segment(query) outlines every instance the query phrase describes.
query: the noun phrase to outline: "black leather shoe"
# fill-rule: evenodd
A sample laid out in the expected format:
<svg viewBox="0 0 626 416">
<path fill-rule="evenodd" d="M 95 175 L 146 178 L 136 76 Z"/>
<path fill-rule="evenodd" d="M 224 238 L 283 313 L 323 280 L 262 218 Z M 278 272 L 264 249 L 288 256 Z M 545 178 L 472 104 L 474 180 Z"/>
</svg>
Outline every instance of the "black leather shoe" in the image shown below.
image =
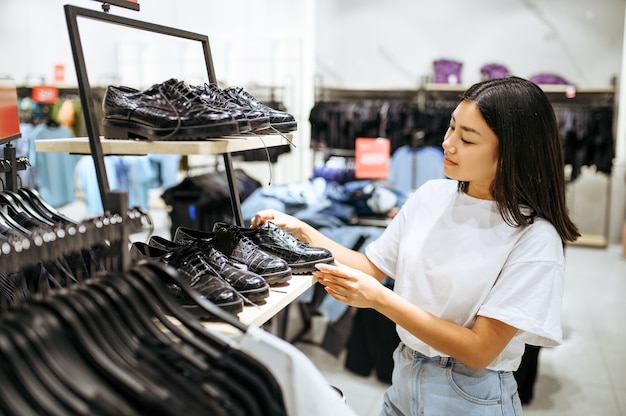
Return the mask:
<svg viewBox="0 0 626 416">
<path fill-rule="evenodd" d="M 277 132 L 286 133 L 297 130 L 297 123 L 293 115 L 286 112 L 274 109 L 262 103 L 241 87 L 229 87 L 223 90 L 241 105 L 249 107 L 253 109 L 261 111 L 269 117 L 270 121 L 270 134 L 274 128 Z"/>
<path fill-rule="evenodd" d="M 131 259 L 135 261 L 143 260 L 163 262 L 176 269 L 188 282 L 189 286 L 217 306 L 230 313 L 237 314 L 243 310 L 243 302 L 238 293 L 229 285 L 213 273 L 205 265 L 201 257 L 190 247 L 182 246 L 175 250 L 166 250 L 151 246 L 142 242 L 134 242 L 131 246 L 130 253 Z M 193 300 L 185 301 L 186 296 L 180 287 L 170 284 L 169 289 L 173 296 L 196 315 L 205 314 L 210 315 L 202 307 L 194 304 Z M 202 316 L 207 319 L 213 316 Z"/>
<path fill-rule="evenodd" d="M 236 265 L 231 261 L 222 253 L 207 243 L 197 242 L 199 243 L 190 243 L 192 249 L 197 251 L 206 261 L 213 272 L 231 286 L 239 293 L 251 302 L 258 302 L 263 300 L 269 296 L 269 286 L 262 277 L 245 269 Z M 171 241 L 159 236 L 152 236 L 149 241 L 150 246 L 170 251 L 180 248 L 181 244 Z"/>
<path fill-rule="evenodd" d="M 284 260 L 263 251 L 249 239 L 241 234 L 237 229 L 227 230 L 223 228 L 219 228 L 214 232 L 210 232 L 192 229 L 185 227 L 178 227 L 175 232 L 174 241 L 180 244 L 193 242 L 209 244 L 235 262 L 243 264 L 252 272 L 257 274 L 263 278 L 270 286 L 285 282 L 291 279 L 292 273 L 288 265 Z"/>
<path fill-rule="evenodd" d="M 206 83 L 202 86 L 195 86 L 194 89 L 204 101 L 210 105 L 218 108 L 222 108 L 228 111 L 239 113 L 243 112 L 245 119 L 249 125 L 249 130 L 243 130 L 240 124 L 240 132 L 265 130 L 270 127 L 270 118 L 262 111 L 254 109 L 248 106 L 242 106 L 228 94 L 214 84 L 208 84 Z"/>
<path fill-rule="evenodd" d="M 320 263 L 326 263 L 331 264 L 335 261 L 332 253 L 327 249 L 319 247 L 313 247 L 301 242 L 295 237 L 283 229 L 277 226 L 272 222 L 268 222 L 255 229 L 241 229 L 241 232 L 249 238 L 263 250 L 284 259 L 292 270 L 292 274 L 303 274 L 312 273 L 315 269 L 315 264 Z"/>
<path fill-rule="evenodd" d="M 188 85 L 175 79 L 170 79 L 160 84 L 156 84 L 144 91 L 122 86 L 107 86 L 103 102 L 103 133 L 105 138 L 114 139 L 177 140 L 187 140 L 202 139 L 239 133 L 237 122 L 229 112 L 211 107 L 204 102 Z"/>
</svg>

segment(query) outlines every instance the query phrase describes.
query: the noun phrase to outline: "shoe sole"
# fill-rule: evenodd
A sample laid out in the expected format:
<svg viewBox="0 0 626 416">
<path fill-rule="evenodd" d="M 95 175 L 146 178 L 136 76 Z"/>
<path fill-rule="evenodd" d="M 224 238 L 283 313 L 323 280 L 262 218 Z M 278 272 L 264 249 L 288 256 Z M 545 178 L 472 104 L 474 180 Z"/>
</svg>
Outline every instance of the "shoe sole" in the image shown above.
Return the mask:
<svg viewBox="0 0 626 416">
<path fill-rule="evenodd" d="M 259 274 L 266 282 L 270 286 L 271 286 L 287 282 L 292 278 L 292 273 L 292 270 L 282 271 L 271 274 Z"/>
<path fill-rule="evenodd" d="M 239 293 L 250 301 L 255 303 L 261 301 L 265 300 L 269 295 L 269 282 L 268 285 L 264 287 L 248 290 L 238 290 Z"/>
<path fill-rule="evenodd" d="M 292 274 L 299 275 L 306 274 L 310 274 L 316 270 L 315 265 L 319 263 L 332 264 L 334 263 L 334 257 L 330 257 L 330 258 L 298 263 L 288 264 L 292 271 Z"/>
<path fill-rule="evenodd" d="M 210 320 L 219 319 L 213 315 L 202 307 L 198 305 L 181 305 L 183 309 L 190 313 L 199 319 Z M 240 298 L 237 301 L 229 302 L 230 303 L 214 304 L 224 311 L 231 314 L 236 316 L 239 312 L 243 311 L 243 303 Z"/>
<path fill-rule="evenodd" d="M 269 129 L 271 125 L 268 118 L 261 118 L 257 119 L 253 118 L 251 118 L 247 120 L 249 120 L 252 130 L 252 132 L 263 131 L 261 130 Z"/>
<path fill-rule="evenodd" d="M 193 126 L 183 126 L 177 129 L 167 128 L 158 128 L 145 125 L 136 122 L 121 120 L 103 119 L 103 134 L 106 139 L 139 139 L 151 141 L 159 141 L 200 140 L 208 138 L 225 136 L 239 133 L 237 123 L 232 121 L 207 125 Z"/>
<path fill-rule="evenodd" d="M 237 119 L 238 132 L 240 133 L 244 133 L 249 132 L 253 130 L 252 125 L 248 119 L 239 119 L 238 121 Z"/>
</svg>

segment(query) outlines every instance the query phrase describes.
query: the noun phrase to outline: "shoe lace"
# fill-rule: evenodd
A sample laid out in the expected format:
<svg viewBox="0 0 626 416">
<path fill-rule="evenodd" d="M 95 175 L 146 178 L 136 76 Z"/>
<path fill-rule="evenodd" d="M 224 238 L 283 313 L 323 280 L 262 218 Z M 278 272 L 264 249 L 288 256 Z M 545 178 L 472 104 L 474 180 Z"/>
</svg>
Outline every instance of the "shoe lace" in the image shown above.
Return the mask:
<svg viewBox="0 0 626 416">
<path fill-rule="evenodd" d="M 235 98 L 239 101 L 253 107 L 260 108 L 264 105 L 252 95 L 248 92 L 242 87 L 231 87 L 231 91 L 233 91 L 233 98 Z"/>
<path fill-rule="evenodd" d="M 239 242 L 240 245 L 242 249 L 249 250 L 257 250 L 258 246 L 251 240 L 246 236 L 245 236 L 238 230 L 233 230 L 233 233 L 235 237 Z"/>
<path fill-rule="evenodd" d="M 173 112 L 177 113 L 177 124 L 175 129 L 170 133 L 159 140 L 166 140 L 177 134 L 180 129 L 182 122 L 181 117 L 180 108 L 184 108 L 189 112 L 195 112 L 197 116 L 207 113 L 208 109 L 197 93 L 187 86 L 184 81 L 177 81 L 173 79 L 158 86 L 158 90 L 161 95 Z"/>
<path fill-rule="evenodd" d="M 296 238 L 296 237 L 282 228 L 277 226 L 272 222 L 268 221 L 264 227 L 270 232 L 277 234 L 282 238 L 286 240 L 294 243 L 300 246 L 305 246 L 307 245 Z"/>
<path fill-rule="evenodd" d="M 173 251 L 171 255 L 168 259 L 168 263 L 189 275 L 191 279 L 190 286 L 195 286 L 200 281 L 201 277 L 210 274 L 214 275 L 212 268 L 200 254 L 189 246 L 183 245 Z"/>
<path fill-rule="evenodd" d="M 218 102 L 224 104 L 234 104 L 240 107 L 242 106 L 232 97 L 214 84 L 210 84 L 204 83 L 204 92 L 209 95 L 210 95 Z"/>
<path fill-rule="evenodd" d="M 215 264 L 219 269 L 220 271 L 224 269 L 227 264 L 227 256 L 217 249 L 209 243 L 201 242 L 198 244 L 198 248 L 210 258 L 211 262 Z"/>
<path fill-rule="evenodd" d="M 222 92 L 227 95 L 232 99 L 243 105 L 246 105 L 252 108 L 260 108 L 267 107 L 258 100 L 251 94 L 242 87 L 230 87 L 229 90 L 233 93 Z M 273 174 L 271 158 L 267 145 L 260 134 L 256 134 L 262 142 L 265 152 L 268 164 L 269 172 L 269 177 L 268 186 L 272 185 Z M 295 149 L 296 145 L 283 133 L 279 131 L 274 127 L 270 125 L 269 128 L 281 136 Z"/>
<path fill-rule="evenodd" d="M 213 268 L 201 254 L 195 250 L 192 249 L 192 246 L 184 245 L 174 251 L 168 261 L 172 265 L 190 277 L 190 286 L 192 287 L 196 286 L 203 276 L 209 275 L 219 279 L 226 284 L 228 284 L 219 274 L 215 272 Z M 233 289 L 236 295 L 246 304 L 258 308 L 260 307 L 236 290 Z"/>
</svg>

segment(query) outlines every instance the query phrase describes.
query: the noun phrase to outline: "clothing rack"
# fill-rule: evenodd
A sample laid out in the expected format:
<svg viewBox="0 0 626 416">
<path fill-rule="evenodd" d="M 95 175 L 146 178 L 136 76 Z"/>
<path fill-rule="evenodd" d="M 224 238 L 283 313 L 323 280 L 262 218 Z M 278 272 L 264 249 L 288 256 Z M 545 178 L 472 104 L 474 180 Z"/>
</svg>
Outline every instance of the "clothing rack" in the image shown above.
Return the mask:
<svg viewBox="0 0 626 416">
<path fill-rule="evenodd" d="M 16 236 L 9 237 L 7 241 L 2 244 L 2 250 L 0 254 L 0 270 L 13 271 L 38 263 L 53 260 L 81 249 L 86 249 L 107 242 L 114 244 L 128 241 L 124 228 L 129 226 L 134 233 L 141 228 L 141 218 L 136 211 L 131 210 L 125 221 L 119 214 L 105 214 L 77 223 L 59 224 L 54 227 L 36 229 L 30 235 Z"/>
<path fill-rule="evenodd" d="M 31 165 L 26 157 L 16 157 L 16 149 L 9 141 L 4 148 L 4 158 L 0 160 L 0 173 L 5 173 L 5 181 L 4 185 L 6 190 L 14 191 L 18 189 L 18 180 L 17 171 L 24 170 Z"/>
<path fill-rule="evenodd" d="M 415 148 L 423 146 L 440 146 L 449 117 L 448 109 L 452 104 L 440 111 L 446 115 L 445 119 L 433 109 L 426 108 L 427 103 L 440 103 L 437 97 L 428 98 L 427 89 L 422 87 L 411 89 L 384 88 L 374 89 L 344 88 L 330 87 L 316 85 L 316 103 L 311 112 L 310 119 L 312 126 L 311 148 L 332 153 L 337 149 L 354 149 L 354 138 L 359 137 L 385 137 L 390 139 L 392 153 L 400 146 L 408 145 Z M 315 137 L 317 133 L 324 136 L 323 125 L 328 122 L 329 137 Z M 325 119 L 327 110 L 329 120 Z M 449 101 L 456 104 L 456 99 Z M 349 113 L 342 114 L 343 110 Z"/>
<path fill-rule="evenodd" d="M 317 105 L 321 103 L 346 103 L 367 101 L 371 103 L 396 102 L 404 102 L 416 105 L 417 110 L 422 112 L 433 111 L 439 111 L 443 114 L 447 113 L 446 118 L 429 124 L 428 128 L 441 141 L 447 127 L 449 115 L 458 102 L 460 94 L 466 90 L 467 86 L 452 84 L 424 83 L 415 89 L 393 88 L 388 89 L 356 88 L 345 88 L 316 85 L 315 97 Z M 582 110 L 586 108 L 612 112 L 611 131 L 614 138 L 616 134 L 616 79 L 611 79 L 608 87 L 590 88 L 580 88 L 568 85 L 540 85 L 557 112 L 562 109 L 572 109 Z M 600 247 L 605 247 L 608 243 L 611 196 L 611 181 L 608 179 L 606 190 L 607 201 L 604 207 L 604 229 L 601 235 L 584 234 L 576 244 Z M 325 155 L 332 155 L 346 149 L 350 149 L 356 137 L 346 138 L 346 142 L 337 150 L 331 145 L 326 147 L 323 140 L 319 141 L 312 135 L 311 146 Z M 417 127 L 405 144 L 418 147 L 424 143 L 424 133 L 429 131 Z M 607 162 L 600 171 L 610 177 L 612 160 Z M 427 139 L 427 143 L 434 143 L 434 138 Z M 392 148 L 392 153 L 398 146 L 397 142 Z M 312 125 L 312 133 L 316 130 Z"/>
</svg>

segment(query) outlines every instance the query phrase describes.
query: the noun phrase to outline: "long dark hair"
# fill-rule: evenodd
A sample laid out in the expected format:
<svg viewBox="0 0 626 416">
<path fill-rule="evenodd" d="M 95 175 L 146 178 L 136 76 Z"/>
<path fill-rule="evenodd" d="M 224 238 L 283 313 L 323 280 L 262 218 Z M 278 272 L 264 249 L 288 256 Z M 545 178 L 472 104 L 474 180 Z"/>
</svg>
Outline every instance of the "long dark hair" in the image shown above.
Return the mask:
<svg viewBox="0 0 626 416">
<path fill-rule="evenodd" d="M 497 204 L 498 209 L 504 220 L 512 226 L 523 227 L 533 222 L 535 217 L 541 217 L 553 224 L 563 241 L 575 241 L 580 234 L 576 226 L 569 217 L 566 206 L 563 151 L 554 110 L 546 95 L 536 84 L 518 77 L 507 77 L 482 82 L 472 85 L 461 97 L 461 101 L 466 100 L 475 103 L 487 123 L 499 139 L 497 171 L 495 179 L 491 186 L 491 192 Z M 461 181 L 459 185 L 459 190 L 466 192 L 470 183 Z M 530 216 L 520 208 L 523 204 L 531 209 Z"/>
</svg>

